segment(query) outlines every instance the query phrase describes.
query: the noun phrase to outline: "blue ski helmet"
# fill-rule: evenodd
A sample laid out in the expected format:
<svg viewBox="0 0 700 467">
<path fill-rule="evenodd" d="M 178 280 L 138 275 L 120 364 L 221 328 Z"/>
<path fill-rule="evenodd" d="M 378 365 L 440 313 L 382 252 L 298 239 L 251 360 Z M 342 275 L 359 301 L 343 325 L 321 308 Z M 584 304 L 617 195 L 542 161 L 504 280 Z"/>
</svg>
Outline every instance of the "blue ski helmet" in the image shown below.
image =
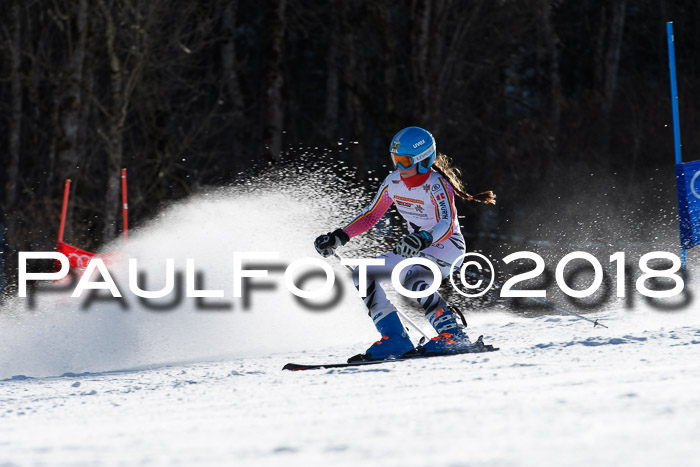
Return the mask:
<svg viewBox="0 0 700 467">
<path fill-rule="evenodd" d="M 395 169 L 400 167 L 406 171 L 416 165 L 419 173 L 423 174 L 427 172 L 434 163 L 436 155 L 436 146 L 435 141 L 430 132 L 418 127 L 408 127 L 397 133 L 392 139 L 390 146 L 390 152 Z"/>
</svg>

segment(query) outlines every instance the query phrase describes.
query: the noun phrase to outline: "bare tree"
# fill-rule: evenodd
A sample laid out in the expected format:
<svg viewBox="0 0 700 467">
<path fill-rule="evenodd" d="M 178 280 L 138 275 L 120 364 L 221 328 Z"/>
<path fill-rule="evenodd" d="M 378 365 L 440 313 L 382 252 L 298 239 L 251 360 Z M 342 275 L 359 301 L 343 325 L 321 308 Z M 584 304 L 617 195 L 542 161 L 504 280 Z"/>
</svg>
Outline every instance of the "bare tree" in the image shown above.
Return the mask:
<svg viewBox="0 0 700 467">
<path fill-rule="evenodd" d="M 380 31 L 385 52 L 384 56 L 383 77 L 385 106 L 384 111 L 386 116 L 385 120 L 390 128 L 394 128 L 397 119 L 396 94 L 398 73 L 397 66 L 397 42 L 392 19 L 392 14 L 391 10 L 393 2 L 387 1 L 381 1 L 376 4 L 379 13 L 380 25 Z"/>
<path fill-rule="evenodd" d="M 363 121 L 365 109 L 362 105 L 363 86 L 364 78 L 363 68 L 355 41 L 356 35 L 352 33 L 357 20 L 357 6 L 350 2 L 342 2 L 341 26 L 343 55 L 345 59 L 342 71 L 345 87 L 345 108 L 349 131 L 349 144 L 351 161 L 357 169 L 356 174 L 357 180 L 361 182 L 365 181 L 366 154 L 364 148 L 365 142 L 364 138 L 365 130 Z"/>
<path fill-rule="evenodd" d="M 60 179 L 73 178 L 79 163 L 81 150 L 78 146 L 78 136 L 80 129 L 80 119 L 81 101 L 83 97 L 82 88 L 82 79 L 85 56 L 88 29 L 87 22 L 88 4 L 87 0 L 78 0 L 76 5 L 67 4 L 66 11 L 61 12 L 56 8 L 55 13 L 63 22 L 68 47 L 66 53 L 68 54 L 66 72 L 67 81 L 59 101 L 59 113 L 58 121 L 61 133 L 57 148 L 57 160 L 58 172 Z M 72 37 L 75 30 L 76 37 Z M 73 12 L 76 16 L 73 21 Z M 70 7 L 76 8 L 75 12 Z"/>
<path fill-rule="evenodd" d="M 132 94 L 138 82 L 147 57 L 148 32 L 143 23 L 147 17 L 141 12 L 145 2 L 140 0 L 110 0 L 108 4 L 103 0 L 99 0 L 99 6 L 104 19 L 105 49 L 108 58 L 109 68 L 111 105 L 102 106 L 107 119 L 107 133 L 101 132 L 107 144 L 107 178 L 104 213 L 103 241 L 107 242 L 114 238 L 117 223 L 116 221 L 120 196 L 120 170 L 123 164 L 124 131 Z M 125 44 L 121 45 L 118 41 L 117 24 L 128 21 L 130 25 Z"/>
<path fill-rule="evenodd" d="M 269 161 L 278 161 L 281 157 L 283 128 L 284 118 L 284 102 L 282 94 L 284 83 L 284 75 L 282 65 L 286 24 L 285 9 L 287 0 L 268 0 L 267 18 L 268 22 L 268 36 L 269 44 L 266 62 L 266 78 L 265 83 L 266 87 L 263 130 L 264 157 Z"/>
<path fill-rule="evenodd" d="M 430 32 L 433 0 L 413 0 L 411 6 L 411 21 L 415 33 L 411 36 L 413 41 L 411 45 L 411 65 L 413 80 L 413 119 L 420 124 L 426 126 L 430 120 L 429 109 L 429 100 L 431 96 L 430 65 L 429 61 L 430 55 Z"/>
<path fill-rule="evenodd" d="M 232 112 L 232 124 L 237 130 L 232 133 L 233 153 L 240 156 L 244 151 L 245 145 L 241 139 L 241 130 L 244 122 L 244 101 L 243 94 L 240 87 L 238 65 L 236 55 L 236 14 L 238 7 L 238 0 L 228 0 L 225 5 L 222 17 L 224 40 L 224 44 L 221 50 L 222 64 L 223 71 L 227 94 L 230 101 Z"/>
<path fill-rule="evenodd" d="M 549 142 L 549 147 L 552 154 L 556 154 L 558 145 L 560 121 L 561 120 L 562 92 L 561 79 L 559 70 L 560 66 L 559 43 L 559 39 L 553 25 L 553 8 L 559 2 L 556 0 L 542 0 L 542 11 L 541 15 L 542 33 L 544 37 L 547 61 L 549 64 L 547 72 L 549 92 L 549 112 L 548 133 L 545 140 Z"/>
<path fill-rule="evenodd" d="M 596 82 L 601 100 L 601 117 L 599 121 L 601 128 L 601 141 L 604 148 L 609 149 L 611 137 L 611 116 L 617 87 L 618 71 L 626 11 L 626 0 L 615 0 L 600 7 L 600 26 L 596 41 L 595 62 L 594 66 Z"/>
<path fill-rule="evenodd" d="M 625 20 L 626 0 L 615 0 L 612 5 L 612 9 L 610 21 L 610 34 L 605 61 L 604 95 L 605 99 L 604 104 L 604 114 L 608 116 L 611 112 L 616 89 L 617 85 L 620 56 Z"/>
<path fill-rule="evenodd" d="M 340 86 L 339 72 L 340 28 L 340 19 L 341 11 L 339 0 L 330 0 L 330 19 L 328 26 L 328 36 L 326 58 L 326 79 L 324 121 L 325 136 L 330 144 L 338 139 L 340 102 L 339 100 Z"/>
<path fill-rule="evenodd" d="M 15 206 L 18 189 L 17 185 L 19 172 L 23 102 L 23 92 L 21 67 L 21 19 L 19 2 L 14 0 L 11 7 L 12 29 L 8 44 L 10 51 L 10 94 L 11 102 L 10 119 L 8 139 L 9 162 L 6 169 L 5 196 L 3 207 L 5 211 Z"/>
</svg>

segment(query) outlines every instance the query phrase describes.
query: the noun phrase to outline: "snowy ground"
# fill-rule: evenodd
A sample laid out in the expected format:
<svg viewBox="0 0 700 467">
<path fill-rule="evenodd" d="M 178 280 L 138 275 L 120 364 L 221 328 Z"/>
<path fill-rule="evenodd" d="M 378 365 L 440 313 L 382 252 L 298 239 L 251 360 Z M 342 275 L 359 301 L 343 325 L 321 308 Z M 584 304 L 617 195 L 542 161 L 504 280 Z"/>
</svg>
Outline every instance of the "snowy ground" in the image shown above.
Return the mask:
<svg viewBox="0 0 700 467">
<path fill-rule="evenodd" d="M 331 261 L 346 292 L 332 309 L 320 312 L 302 308 L 279 284 L 279 271 L 264 281 L 277 281 L 277 289 L 254 292 L 249 310 L 236 301 L 229 310 L 198 310 L 191 298 L 165 310 L 148 309 L 130 296 L 126 310 L 113 302 L 98 301 L 83 310 L 73 299 L 40 293 L 33 309 L 22 299 L 9 300 L 0 312 L 0 466 L 33 464 L 330 465 L 554 465 L 699 465 L 700 409 L 700 314 L 691 302 L 682 313 L 644 309 L 638 296 L 633 310 L 618 305 L 588 316 L 602 319 L 609 330 L 563 315 L 548 315 L 531 318 L 499 312 L 468 313 L 470 335 L 501 347 L 500 352 L 398 362 L 359 368 L 297 372 L 281 371 L 285 363 L 339 362 L 365 349 L 377 336 L 360 300 L 347 287 L 347 271 Z M 125 256 L 138 258 L 152 288 L 159 288 L 165 258 L 174 258 L 179 270 L 187 257 L 195 259 L 208 289 L 222 289 L 231 298 L 231 256 L 233 251 L 266 251 L 277 245 L 288 254 L 283 260 L 316 256 L 310 239 L 337 222 L 316 218 L 316 201 L 284 193 L 257 193 L 253 196 L 205 196 L 169 209 L 152 225 L 132 233 Z M 338 217 L 347 216 L 344 199 L 337 206 Z M 124 293 L 126 279 L 117 273 L 117 281 Z M 258 215 L 260 206 L 266 206 L 267 218 Z"/>
<path fill-rule="evenodd" d="M 0 385 L 0 461 L 6 465 L 38 463 L 151 463 L 263 465 L 506 465 L 699 465 L 697 440 L 700 435 L 700 346 L 700 327 L 697 313 L 632 312 L 619 310 L 602 316 L 611 329 L 596 328 L 568 317 L 521 318 L 502 314 L 482 314 L 471 318 L 470 327 L 502 347 L 497 353 L 407 361 L 363 368 L 298 372 L 281 371 L 284 362 L 340 361 L 366 344 L 328 350 L 127 371 L 32 379 L 5 380 Z"/>
</svg>

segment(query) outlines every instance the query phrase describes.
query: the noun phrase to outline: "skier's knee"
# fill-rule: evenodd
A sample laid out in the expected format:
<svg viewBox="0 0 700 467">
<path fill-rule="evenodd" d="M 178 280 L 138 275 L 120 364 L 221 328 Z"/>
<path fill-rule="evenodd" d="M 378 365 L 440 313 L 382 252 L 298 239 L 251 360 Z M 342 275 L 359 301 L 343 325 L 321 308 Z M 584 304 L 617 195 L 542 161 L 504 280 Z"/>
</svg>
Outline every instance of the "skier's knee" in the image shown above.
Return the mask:
<svg viewBox="0 0 700 467">
<path fill-rule="evenodd" d="M 424 274 L 421 273 L 421 271 L 413 268 L 408 270 L 405 276 L 401 278 L 401 282 L 402 286 L 409 290 L 413 290 L 413 287 L 422 282 L 426 282 Z"/>
<path fill-rule="evenodd" d="M 409 269 L 405 275 L 401 280 L 401 284 L 408 290 L 413 290 L 421 284 L 426 284 L 426 288 L 430 286 L 436 278 L 434 276 L 432 270 L 422 265 L 417 265 Z"/>
<path fill-rule="evenodd" d="M 368 268 L 366 272 L 366 280 L 367 284 L 371 284 L 373 282 L 381 282 L 390 278 L 390 274 L 385 271 L 381 270 L 373 270 L 372 268 Z M 355 268 L 352 274 L 353 283 L 359 291 L 360 273 L 360 267 Z"/>
</svg>

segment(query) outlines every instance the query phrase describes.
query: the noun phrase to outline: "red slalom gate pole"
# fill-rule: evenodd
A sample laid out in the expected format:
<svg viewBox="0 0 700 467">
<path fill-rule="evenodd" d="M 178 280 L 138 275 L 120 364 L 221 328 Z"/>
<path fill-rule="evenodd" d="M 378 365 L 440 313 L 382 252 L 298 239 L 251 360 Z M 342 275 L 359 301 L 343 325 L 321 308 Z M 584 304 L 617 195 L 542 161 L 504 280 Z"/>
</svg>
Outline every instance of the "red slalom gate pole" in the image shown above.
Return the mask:
<svg viewBox="0 0 700 467">
<path fill-rule="evenodd" d="M 63 242 L 64 231 L 69 193 L 71 180 L 67 179 L 65 182 L 63 199 L 61 215 L 60 225 L 59 229 L 58 242 Z"/>
<path fill-rule="evenodd" d="M 127 191 L 127 179 L 126 170 L 124 167 L 121 172 L 122 192 L 123 231 L 124 241 L 126 242 L 128 238 L 128 214 Z"/>
</svg>

